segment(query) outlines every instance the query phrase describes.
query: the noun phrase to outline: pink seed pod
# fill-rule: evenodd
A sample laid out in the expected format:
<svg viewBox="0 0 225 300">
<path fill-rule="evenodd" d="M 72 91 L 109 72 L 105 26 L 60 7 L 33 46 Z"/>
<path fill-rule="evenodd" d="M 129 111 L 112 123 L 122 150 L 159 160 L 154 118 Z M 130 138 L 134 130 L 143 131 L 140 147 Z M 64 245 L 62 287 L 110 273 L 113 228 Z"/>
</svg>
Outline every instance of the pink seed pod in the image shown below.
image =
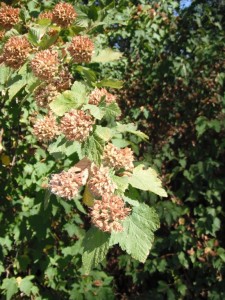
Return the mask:
<svg viewBox="0 0 225 300">
<path fill-rule="evenodd" d="M 65 135 L 68 140 L 73 141 L 77 141 L 82 142 L 87 139 L 88 136 L 92 129 L 92 124 L 93 126 L 94 122 L 93 118 L 89 115 L 87 115 L 84 111 L 72 109 L 72 110 L 65 114 L 62 118 L 60 124 L 62 133 Z"/>
<path fill-rule="evenodd" d="M 90 37 L 80 36 L 75 36 L 72 40 L 68 48 L 68 50 L 74 62 L 79 63 L 89 63 L 91 60 L 92 54 L 94 49 L 94 45 L 92 41 L 88 38 Z"/>
<path fill-rule="evenodd" d="M 28 56 L 31 50 L 31 46 L 26 37 L 22 36 L 11 36 L 4 46 L 3 51 L 3 55 L 4 61 L 6 65 L 12 68 L 17 69 L 23 65 L 25 63 Z"/>
<path fill-rule="evenodd" d="M 105 147 L 103 155 L 103 164 L 107 166 L 111 167 L 117 170 L 121 169 L 125 169 L 127 171 L 132 171 L 134 167 L 133 163 L 134 159 L 134 155 L 132 150 L 131 149 L 127 147 L 122 149 L 117 148 L 117 147 L 110 143 Z"/>
<path fill-rule="evenodd" d="M 0 12 L 0 26 L 1 26 L 5 29 L 9 30 L 10 29 L 19 22 L 19 17 L 20 9 L 18 8 L 14 8 L 3 3 L 1 3 Z"/>
<path fill-rule="evenodd" d="M 43 50 L 38 52 L 32 60 L 31 63 L 31 68 L 35 76 L 41 80 L 48 81 L 52 81 L 57 74 L 59 69 L 59 62 L 58 55 L 57 51 L 46 49 L 48 50 Z"/>
<path fill-rule="evenodd" d="M 61 3 L 56 4 L 52 12 L 52 18 L 53 22 L 62 27 L 67 27 L 71 25 L 75 20 L 77 16 L 77 14 L 74 8 L 71 4 L 67 3 L 59 2 Z"/>
<path fill-rule="evenodd" d="M 104 97 L 106 103 L 109 104 L 113 102 L 116 102 L 116 96 L 110 93 L 104 88 L 98 89 L 100 88 L 95 88 L 91 93 L 89 96 L 89 104 L 98 105 L 103 98 Z"/>
<path fill-rule="evenodd" d="M 102 196 L 102 200 L 95 200 L 90 214 L 92 223 L 101 230 L 106 232 L 110 232 L 114 231 L 118 232 L 123 231 L 123 227 L 121 223 L 129 214 L 130 212 L 130 208 L 126 208 L 125 205 L 124 201 L 119 196 L 106 194 Z"/>
<path fill-rule="evenodd" d="M 110 168 L 101 166 L 99 169 L 96 165 L 92 165 L 91 168 L 91 175 L 89 180 L 87 184 L 88 184 L 89 189 L 94 196 L 98 198 L 106 194 L 112 195 L 114 192 L 116 188 L 116 186 L 112 181 L 109 174 L 109 169 Z"/>
<path fill-rule="evenodd" d="M 37 139 L 42 142 L 46 142 L 50 141 L 56 137 L 59 133 L 59 129 L 56 120 L 56 119 L 50 112 L 50 114 L 41 119 L 38 119 L 34 125 L 33 128 L 33 132 Z"/>
</svg>

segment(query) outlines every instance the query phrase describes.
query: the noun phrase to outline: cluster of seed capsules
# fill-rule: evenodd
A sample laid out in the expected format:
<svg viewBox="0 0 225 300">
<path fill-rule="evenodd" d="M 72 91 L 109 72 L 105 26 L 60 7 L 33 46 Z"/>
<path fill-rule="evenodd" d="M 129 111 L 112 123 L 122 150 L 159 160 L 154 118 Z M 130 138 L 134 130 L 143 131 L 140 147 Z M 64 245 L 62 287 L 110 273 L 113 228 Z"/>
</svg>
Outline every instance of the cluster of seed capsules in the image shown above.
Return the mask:
<svg viewBox="0 0 225 300">
<path fill-rule="evenodd" d="M 47 109 L 48 114 L 40 119 L 37 119 L 33 127 L 33 133 L 40 142 L 48 142 L 53 140 L 59 135 L 63 134 L 68 141 L 77 141 L 81 143 L 85 142 L 93 130 L 95 119 L 87 112 L 80 109 L 72 109 L 65 113 L 59 121 L 51 111 L 49 105 L 58 95 L 72 86 L 73 78 L 63 61 L 63 57 L 68 55 L 74 63 L 90 63 L 94 49 L 94 45 L 89 37 L 80 35 L 73 37 L 69 44 L 60 51 L 56 44 L 45 50 L 39 50 L 31 45 L 26 35 L 18 35 L 9 37 L 3 47 L 0 56 L 0 63 L 3 63 L 7 66 L 16 70 L 20 68 L 25 62 L 29 61 L 29 65 L 34 75 L 39 79 L 41 83 L 34 91 L 34 97 L 38 106 Z M 117 173 L 121 174 L 121 170 L 131 174 L 134 167 L 133 163 L 134 157 L 132 150 L 128 148 L 121 149 L 109 142 L 104 149 L 101 166 L 97 166 L 86 157 L 73 167 L 58 174 L 53 174 L 49 182 L 49 187 L 52 193 L 63 198 L 70 200 L 78 195 L 81 187 L 86 186 L 94 198 L 93 205 L 90 210 L 90 214 L 92 223 L 101 230 L 106 232 L 119 231 L 123 231 L 122 221 L 130 214 L 130 208 L 126 207 L 122 198 L 115 194 L 117 187 L 110 177 L 110 169 Z M 67 3 L 59 3 L 50 11 L 44 12 L 39 15 L 38 19 L 49 19 L 52 23 L 62 28 L 66 28 L 72 25 L 76 19 L 77 14 L 73 6 Z M 0 27 L 4 29 L 0 31 L 0 39 L 4 37 L 4 33 L 12 28 L 20 22 L 20 10 L 6 5 L 2 4 L 0 8 Z M 87 103 L 98 106 L 103 98 L 107 106 L 116 101 L 116 96 L 110 93 L 104 88 L 96 88 L 90 93 Z M 49 35 L 55 34 L 50 30 Z"/>
</svg>

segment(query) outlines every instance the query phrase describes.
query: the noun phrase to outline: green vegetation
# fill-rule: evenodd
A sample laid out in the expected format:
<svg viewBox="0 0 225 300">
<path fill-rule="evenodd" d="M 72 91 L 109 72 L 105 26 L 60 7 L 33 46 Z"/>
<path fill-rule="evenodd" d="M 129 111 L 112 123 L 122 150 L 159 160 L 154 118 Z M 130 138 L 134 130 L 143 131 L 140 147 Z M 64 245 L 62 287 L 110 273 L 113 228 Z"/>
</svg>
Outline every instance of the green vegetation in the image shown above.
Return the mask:
<svg viewBox="0 0 225 300">
<path fill-rule="evenodd" d="M 182 10 L 178 1 L 119 1 L 104 0 L 100 1 L 64 1 L 73 5 L 77 14 L 75 21 L 66 27 L 53 24 L 50 19 L 37 17 L 44 11 L 50 12 L 59 1 L 14 1 L 13 6 L 20 8 L 19 21 L 7 28 L 4 18 L 0 18 L 0 184 L 1 188 L 0 227 L 0 288 L 3 299 L 141 299 L 206 299 L 219 300 L 225 298 L 224 273 L 225 254 L 224 225 L 225 220 L 223 199 L 225 194 L 224 157 L 225 134 L 224 51 L 225 5 L 212 1 L 195 1 L 188 7 Z M 94 199 L 90 184 L 85 182 L 73 200 L 66 200 L 51 193 L 49 182 L 54 175 L 71 168 L 86 156 L 90 162 L 101 165 L 104 150 L 109 141 L 119 148 L 129 147 L 135 154 L 135 161 L 133 170 L 118 167 L 110 168 L 109 176 L 116 187 L 116 193 L 132 211 L 122 222 L 123 232 L 104 232 L 92 225 L 90 213 Z M 72 76 L 70 86 L 62 87 L 57 80 L 58 91 L 48 87 L 49 106 L 58 123 L 72 109 L 81 109 L 95 120 L 92 130 L 84 141 L 71 141 L 66 138 L 66 134 L 57 136 L 52 142 L 38 140 L 33 129 L 35 122 L 48 113 L 48 105 L 38 105 L 36 90 L 47 83 L 36 76 L 31 63 L 37 51 L 56 48 L 59 54 L 60 70 L 67 67 Z M 79 35 L 88 36 L 94 43 L 95 51 L 90 61 L 79 63 L 72 61 L 67 49 L 73 37 Z M 11 66 L 19 63 L 19 55 L 12 63 L 12 56 L 4 54 L 4 47 L 12 36 L 26 35 L 32 49 L 19 69 Z M 110 103 L 106 94 L 97 105 L 90 102 L 90 94 L 96 88 L 105 88 L 118 98 Z M 89 181 L 91 172 L 86 165 L 84 170 L 88 171 Z"/>
</svg>

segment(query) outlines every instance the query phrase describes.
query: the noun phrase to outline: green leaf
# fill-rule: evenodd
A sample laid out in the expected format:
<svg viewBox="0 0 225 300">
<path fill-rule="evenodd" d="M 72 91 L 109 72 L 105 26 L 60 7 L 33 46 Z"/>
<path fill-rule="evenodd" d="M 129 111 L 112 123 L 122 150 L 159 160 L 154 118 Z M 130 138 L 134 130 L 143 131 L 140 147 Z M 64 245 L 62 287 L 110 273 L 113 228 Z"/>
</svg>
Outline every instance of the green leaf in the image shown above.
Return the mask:
<svg viewBox="0 0 225 300">
<path fill-rule="evenodd" d="M 31 280 L 34 279 L 34 276 L 32 275 L 28 276 L 27 276 L 23 278 L 19 285 L 19 287 L 20 291 L 24 293 L 28 296 L 30 296 L 31 292 L 32 289 L 34 285 L 33 284 Z"/>
<path fill-rule="evenodd" d="M 123 81 L 118 80 L 114 79 L 104 79 L 102 80 L 95 85 L 98 87 L 109 87 L 118 89 L 122 88 L 123 84 Z"/>
<path fill-rule="evenodd" d="M 158 195 L 163 197 L 167 197 L 167 195 L 166 191 L 162 188 L 162 183 L 157 174 L 155 170 L 151 168 L 145 169 L 144 170 L 144 165 L 138 165 L 135 169 L 134 167 L 133 173 L 131 177 L 129 177 L 129 184 L 134 187 L 145 191 L 150 191 Z"/>
<path fill-rule="evenodd" d="M 95 134 L 99 137 L 106 142 L 110 140 L 112 138 L 113 134 L 112 130 L 110 128 L 106 127 L 104 127 L 97 125 L 96 127 Z"/>
<path fill-rule="evenodd" d="M 81 66 L 77 66 L 76 69 L 79 73 L 80 72 L 83 77 L 90 83 L 95 82 L 97 79 L 95 72 L 89 68 Z"/>
<path fill-rule="evenodd" d="M 135 259 L 139 260 L 140 262 L 144 263 L 148 255 L 153 243 L 154 237 L 154 233 L 159 227 L 159 219 L 154 209 L 143 203 L 139 203 L 141 205 L 133 207 L 132 214 L 126 218 L 124 222 L 123 221 L 123 226 L 124 230 L 118 233 L 114 232 L 111 235 L 110 241 L 110 245 L 119 244 L 121 248 L 129 254 Z"/>
<path fill-rule="evenodd" d="M 136 130 L 137 128 L 137 126 L 131 123 L 127 124 L 123 124 L 117 123 L 116 131 L 117 129 L 117 131 L 122 133 L 127 132 L 135 135 L 139 137 L 144 140 L 148 140 L 148 136 L 142 132 L 138 130 Z"/>
<path fill-rule="evenodd" d="M 10 277 L 12 278 L 5 278 L 3 281 L 3 285 L 2 283 L 1 289 L 5 290 L 6 298 L 6 300 L 10 300 L 12 297 L 12 296 L 16 294 L 18 290 L 18 286 L 17 281 L 15 277 Z"/>
<path fill-rule="evenodd" d="M 30 43 L 34 45 L 34 46 L 38 46 L 39 44 L 39 43 L 46 32 L 48 27 L 49 26 L 37 26 L 29 29 L 28 36 L 27 36 Z"/>
<path fill-rule="evenodd" d="M 101 164 L 101 157 L 103 153 L 105 143 L 104 142 L 98 135 L 94 134 L 93 135 L 88 138 L 88 139 L 84 144 L 84 148 L 85 156 L 86 156 L 92 161 L 99 165 Z"/>
<path fill-rule="evenodd" d="M 114 50 L 110 48 L 106 48 L 106 49 L 101 50 L 97 55 L 92 57 L 92 62 L 103 63 L 111 62 L 120 59 L 122 57 L 122 53 Z"/>
<path fill-rule="evenodd" d="M 4 65 L 0 65 L 0 84 L 4 85 L 7 81 L 10 75 L 11 71 L 12 70 L 8 67 L 7 67 L 3 64 Z"/>
<path fill-rule="evenodd" d="M 71 90 L 64 91 L 63 93 L 58 96 L 51 102 L 50 107 L 55 114 L 59 116 L 65 115 L 64 114 L 64 113 L 72 109 L 77 109 L 81 107 L 86 101 L 87 100 L 85 87 L 82 83 L 78 82 L 75 82 L 72 87 Z"/>
<path fill-rule="evenodd" d="M 113 182 L 116 184 L 117 188 L 116 192 L 119 194 L 123 194 L 125 192 L 129 185 L 129 177 L 125 176 L 120 177 L 120 176 L 113 175 L 112 178 Z"/>
<path fill-rule="evenodd" d="M 89 110 L 90 113 L 95 119 L 100 120 L 102 119 L 104 115 L 104 111 L 102 110 L 98 107 L 95 105 L 87 104 L 83 106 L 84 111 L 85 110 Z"/>
<path fill-rule="evenodd" d="M 105 119 L 106 118 L 116 117 L 121 115 L 121 111 L 117 103 L 115 102 L 113 102 L 108 105 L 104 103 L 100 103 L 99 108 L 103 111 Z"/>
<path fill-rule="evenodd" d="M 9 96 L 9 100 L 12 100 L 17 93 L 26 85 L 26 81 L 25 79 L 21 79 L 15 82 L 11 85 L 10 84 L 8 92 Z"/>
<path fill-rule="evenodd" d="M 82 257 L 83 266 L 84 272 L 85 274 L 89 274 L 92 268 L 95 267 L 105 258 L 109 248 L 109 243 L 110 235 L 107 233 L 103 232 L 98 229 L 93 227 L 93 228 L 89 229 L 85 236 L 83 241 L 84 253 Z"/>
</svg>

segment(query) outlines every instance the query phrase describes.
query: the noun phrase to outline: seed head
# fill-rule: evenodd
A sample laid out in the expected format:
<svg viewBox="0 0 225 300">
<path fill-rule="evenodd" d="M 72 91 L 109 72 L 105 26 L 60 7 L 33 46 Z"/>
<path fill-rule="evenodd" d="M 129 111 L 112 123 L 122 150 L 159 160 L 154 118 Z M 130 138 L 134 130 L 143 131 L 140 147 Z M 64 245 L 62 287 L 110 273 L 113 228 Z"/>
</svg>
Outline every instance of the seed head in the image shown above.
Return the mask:
<svg viewBox="0 0 225 300">
<path fill-rule="evenodd" d="M 121 223 L 129 214 L 130 212 L 130 208 L 126 208 L 125 205 L 124 201 L 118 196 L 105 194 L 107 195 L 103 195 L 102 200 L 95 200 L 90 214 L 92 223 L 101 230 L 106 232 L 110 232 L 114 231 L 118 232 L 123 231 L 123 227 Z"/>
<path fill-rule="evenodd" d="M 53 15 L 51 11 L 46 11 L 41 13 L 40 13 L 38 17 L 40 19 L 47 19 L 52 20 L 53 16 Z"/>
<path fill-rule="evenodd" d="M 33 132 L 36 137 L 39 141 L 44 142 L 50 141 L 55 138 L 55 136 L 59 134 L 59 131 L 58 126 L 56 122 L 56 118 L 50 113 L 50 114 L 41 119 L 38 119 L 34 125 L 33 128 Z"/>
<path fill-rule="evenodd" d="M 104 97 L 106 103 L 109 104 L 113 102 L 116 102 L 116 96 L 110 93 L 104 88 L 101 89 L 95 88 L 91 93 L 89 96 L 89 104 L 98 105 L 103 98 Z"/>
<path fill-rule="evenodd" d="M 87 63 L 91 61 L 92 54 L 94 49 L 94 45 L 92 41 L 88 38 L 90 37 L 80 36 L 75 36 L 72 40 L 68 48 L 68 50 L 73 59 L 74 62 L 79 63 L 83 63 L 83 62 Z"/>
<path fill-rule="evenodd" d="M 38 52 L 32 60 L 31 63 L 31 67 L 33 72 L 35 76 L 42 80 L 47 81 L 51 81 L 55 77 L 58 72 L 59 66 L 59 62 L 58 55 L 57 51 L 46 49 L 48 50 L 43 50 Z"/>
<path fill-rule="evenodd" d="M 35 89 L 34 93 L 34 97 L 38 106 L 47 108 L 50 102 L 54 100 L 54 99 L 59 93 L 54 85 L 50 84 L 46 84 L 48 85 L 41 85 Z"/>
<path fill-rule="evenodd" d="M 31 50 L 31 46 L 26 37 L 22 36 L 11 36 L 4 46 L 3 51 L 3 55 L 5 64 L 10 67 L 16 69 L 22 66 L 25 62 Z"/>
<path fill-rule="evenodd" d="M 103 164 L 113 168 L 117 170 L 121 169 L 125 169 L 127 171 L 132 171 L 134 167 L 133 163 L 134 159 L 133 151 L 129 148 L 128 147 L 121 149 L 117 148 L 117 147 L 110 143 L 105 147 L 103 155 Z"/>
<path fill-rule="evenodd" d="M 97 166 L 93 165 L 91 168 L 91 177 L 87 184 L 88 184 L 89 189 L 94 196 L 98 198 L 106 194 L 112 195 L 114 192 L 116 188 L 115 184 L 112 181 L 109 175 L 109 169 L 110 168 L 106 167 L 101 166 L 99 169 Z"/>
<path fill-rule="evenodd" d="M 53 20 L 53 22 L 62 27 L 67 27 L 71 25 L 73 23 L 77 16 L 77 14 L 74 8 L 71 4 L 61 2 L 56 5 L 52 12 Z"/>
<path fill-rule="evenodd" d="M 16 8 L 14 8 L 3 3 L 1 3 L 0 12 L 0 26 L 8 30 L 10 29 L 19 22 L 19 17 L 20 9 Z"/>
<path fill-rule="evenodd" d="M 52 83 L 56 86 L 57 90 L 60 92 L 64 91 L 70 88 L 72 84 L 72 76 L 68 69 L 67 68 L 63 68 L 59 73 L 56 78 Z"/>
<path fill-rule="evenodd" d="M 78 171 L 74 169 L 74 167 L 66 171 L 64 171 L 58 174 L 53 174 L 51 179 L 49 183 L 49 185 L 51 192 L 63 198 L 69 199 L 70 200 L 76 196 L 78 195 L 79 188 L 84 184 L 86 183 L 87 175 L 87 170 Z"/>
<path fill-rule="evenodd" d="M 87 139 L 94 123 L 93 118 L 89 115 L 87 115 L 84 111 L 72 109 L 72 110 L 65 114 L 61 120 L 60 124 L 62 133 L 65 135 L 68 140 L 73 141 L 77 141 L 82 142 Z"/>
</svg>

